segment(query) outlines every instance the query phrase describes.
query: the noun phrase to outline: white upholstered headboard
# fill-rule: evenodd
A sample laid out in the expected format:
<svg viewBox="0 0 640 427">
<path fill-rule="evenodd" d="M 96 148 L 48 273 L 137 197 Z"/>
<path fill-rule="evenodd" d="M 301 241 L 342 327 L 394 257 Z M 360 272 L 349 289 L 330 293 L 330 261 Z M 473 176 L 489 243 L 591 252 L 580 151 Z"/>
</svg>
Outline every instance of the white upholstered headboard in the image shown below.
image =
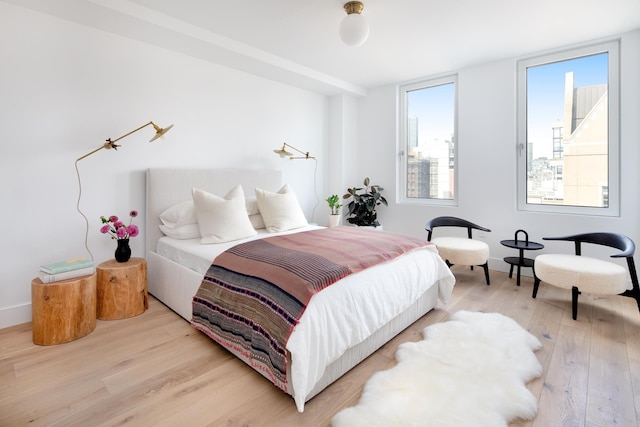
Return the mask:
<svg viewBox="0 0 640 427">
<path fill-rule="evenodd" d="M 282 184 L 281 172 L 276 170 L 244 169 L 190 169 L 178 168 L 172 169 L 162 168 L 160 169 L 148 169 L 146 176 L 146 204 L 145 215 L 146 227 L 145 234 L 146 256 L 149 257 L 149 253 L 155 250 L 157 240 L 162 236 L 159 226 L 160 222 L 159 215 L 168 208 L 178 203 L 192 199 L 192 188 L 196 187 L 222 197 L 233 187 L 238 184 L 242 185 L 246 197 L 253 197 L 255 186 L 271 191 L 277 191 Z"/>
</svg>

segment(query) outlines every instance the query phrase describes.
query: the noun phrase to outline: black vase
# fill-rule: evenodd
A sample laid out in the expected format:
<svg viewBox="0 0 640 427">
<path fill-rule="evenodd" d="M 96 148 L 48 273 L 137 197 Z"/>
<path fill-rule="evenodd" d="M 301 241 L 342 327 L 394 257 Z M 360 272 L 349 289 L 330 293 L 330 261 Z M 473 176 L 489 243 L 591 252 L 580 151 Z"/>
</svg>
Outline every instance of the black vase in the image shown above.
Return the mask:
<svg viewBox="0 0 640 427">
<path fill-rule="evenodd" d="M 129 245 L 129 239 L 117 239 L 117 247 L 115 251 L 115 258 L 117 262 L 126 262 L 130 259 L 131 255 L 131 249 Z"/>
</svg>

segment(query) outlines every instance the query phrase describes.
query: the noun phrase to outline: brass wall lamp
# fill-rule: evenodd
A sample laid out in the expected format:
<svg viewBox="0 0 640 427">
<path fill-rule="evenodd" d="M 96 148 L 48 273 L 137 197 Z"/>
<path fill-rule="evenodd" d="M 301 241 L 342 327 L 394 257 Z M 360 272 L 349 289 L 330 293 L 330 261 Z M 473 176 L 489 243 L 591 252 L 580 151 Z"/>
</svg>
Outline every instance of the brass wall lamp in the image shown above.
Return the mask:
<svg viewBox="0 0 640 427">
<path fill-rule="evenodd" d="M 289 156 L 290 160 L 299 159 L 317 159 L 314 157 L 309 155 L 309 152 L 305 152 L 294 147 L 284 142 L 282 148 L 273 150 L 277 154 L 283 158 Z M 292 153 L 286 150 L 286 146 L 293 150 L 303 155 L 304 156 L 296 156 Z"/>
<path fill-rule="evenodd" d="M 109 137 L 104 144 L 92 151 L 76 159 L 75 163 L 75 167 L 78 180 L 78 186 L 79 192 L 76 206 L 77 210 L 85 220 L 86 227 L 85 238 L 85 247 L 91 258 L 93 261 L 93 255 L 88 246 L 88 240 L 89 222 L 87 218 L 80 208 L 80 204 L 82 193 L 81 179 L 78 167 L 78 162 L 83 159 L 103 149 L 113 149 L 117 152 L 117 148 L 121 146 L 115 143 L 126 137 L 152 124 L 156 132 L 149 142 L 152 142 L 166 134 L 173 126 L 173 124 L 163 128 L 161 128 L 151 121 L 113 140 Z"/>
<path fill-rule="evenodd" d="M 76 160 L 76 163 L 81 160 L 93 154 L 102 149 L 109 149 L 113 148 L 117 152 L 117 148 L 121 146 L 116 144 L 115 143 L 132 134 L 142 129 L 147 126 L 152 125 L 156 129 L 156 133 L 153 137 L 149 142 L 152 142 L 161 137 L 170 130 L 174 126 L 172 124 L 165 128 L 161 128 L 151 121 L 143 125 L 113 140 L 109 137 L 104 144 L 96 149 L 82 156 Z"/>
<path fill-rule="evenodd" d="M 316 157 L 309 155 L 309 152 L 305 152 L 287 143 L 283 143 L 282 148 L 273 150 L 273 152 L 277 154 L 282 158 L 289 157 L 290 160 L 301 159 L 310 160 L 308 159 L 314 160 L 315 164 L 314 173 L 314 192 L 316 200 L 316 203 L 313 208 L 311 219 L 313 221 L 316 209 L 318 205 L 319 201 L 317 190 L 317 161 Z M 287 147 L 292 150 L 302 154 L 302 156 L 296 156 L 291 152 L 287 150 Z"/>
</svg>

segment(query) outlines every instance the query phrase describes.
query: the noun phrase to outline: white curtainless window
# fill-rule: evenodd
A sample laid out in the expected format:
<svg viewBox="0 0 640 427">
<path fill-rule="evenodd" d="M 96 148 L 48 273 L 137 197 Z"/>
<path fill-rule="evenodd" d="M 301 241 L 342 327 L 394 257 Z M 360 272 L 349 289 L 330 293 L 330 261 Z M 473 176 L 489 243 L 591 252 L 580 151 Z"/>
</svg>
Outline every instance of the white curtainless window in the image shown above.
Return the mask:
<svg viewBox="0 0 640 427">
<path fill-rule="evenodd" d="M 608 216 L 618 216 L 620 201 L 619 74 L 619 42 L 610 42 L 521 60 L 517 67 L 517 116 L 518 210 Z"/>
<path fill-rule="evenodd" d="M 399 203 L 453 205 L 457 205 L 457 154 L 456 131 L 457 107 L 457 76 L 449 76 L 399 86 L 399 163 L 398 167 Z"/>
</svg>

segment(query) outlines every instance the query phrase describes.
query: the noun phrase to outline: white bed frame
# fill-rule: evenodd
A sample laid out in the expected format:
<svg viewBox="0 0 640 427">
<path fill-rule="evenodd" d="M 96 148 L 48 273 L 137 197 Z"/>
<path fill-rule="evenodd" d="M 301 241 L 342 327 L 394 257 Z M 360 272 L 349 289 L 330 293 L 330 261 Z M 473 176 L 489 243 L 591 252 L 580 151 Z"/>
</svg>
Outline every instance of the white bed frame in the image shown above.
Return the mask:
<svg viewBox="0 0 640 427">
<path fill-rule="evenodd" d="M 148 169 L 146 181 L 146 208 L 145 213 L 146 225 L 145 240 L 148 265 L 148 292 L 188 321 L 192 320 L 192 300 L 202 280 L 203 275 L 159 255 L 155 252 L 157 240 L 163 235 L 159 228 L 160 222 L 159 214 L 168 208 L 178 203 L 192 199 L 192 188 L 198 188 L 213 194 L 224 195 L 236 184 L 241 184 L 246 195 L 253 195 L 256 186 L 271 191 L 277 191 L 281 185 L 281 171 L 268 170 L 213 169 Z"/>
<path fill-rule="evenodd" d="M 149 169 L 147 173 L 146 186 L 146 228 L 145 237 L 148 266 L 148 290 L 153 296 L 186 320 L 190 321 L 192 313 L 192 300 L 202 280 L 203 275 L 159 255 L 155 251 L 157 241 L 161 236 L 159 214 L 170 206 L 191 199 L 191 189 L 196 187 L 215 194 L 226 194 L 235 184 L 242 184 L 246 194 L 253 194 L 255 186 L 276 192 L 282 184 L 280 171 L 270 170 L 224 169 Z M 305 398 L 306 402 L 430 310 L 437 304 L 438 286 L 433 286 L 418 301 L 363 342 L 348 349 L 343 356 L 331 364 L 309 394 Z"/>
</svg>

